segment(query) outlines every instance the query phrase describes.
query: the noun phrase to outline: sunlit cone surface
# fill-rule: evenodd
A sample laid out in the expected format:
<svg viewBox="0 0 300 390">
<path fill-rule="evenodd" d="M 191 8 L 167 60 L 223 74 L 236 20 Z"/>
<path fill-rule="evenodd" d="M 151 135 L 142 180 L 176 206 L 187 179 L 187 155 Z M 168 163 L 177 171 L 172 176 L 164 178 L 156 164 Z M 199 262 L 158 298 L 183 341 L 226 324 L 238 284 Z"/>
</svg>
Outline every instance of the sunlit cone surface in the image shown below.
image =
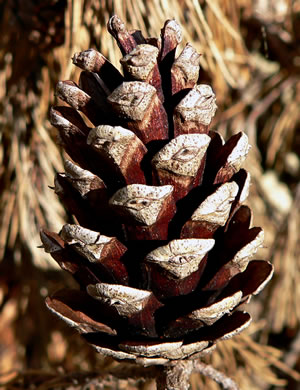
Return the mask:
<svg viewBox="0 0 300 390">
<path fill-rule="evenodd" d="M 224 142 L 220 136 L 209 128 L 216 109 L 215 96 L 210 86 L 199 83 L 199 56 L 189 43 L 176 58 L 175 51 L 181 39 L 181 30 L 175 20 L 165 22 L 159 39 L 145 39 L 139 31 L 127 31 L 121 20 L 115 16 L 108 22 L 108 29 L 115 38 L 122 52 L 123 75 L 97 51 L 91 49 L 74 55 L 73 63 L 83 69 L 78 85 L 72 81 L 58 82 L 56 94 L 71 107 L 54 107 L 51 111 L 51 122 L 59 131 L 59 140 L 72 160 L 65 162 L 65 172 L 57 174 L 55 181 L 55 191 L 65 206 L 77 219 L 78 225 L 65 224 L 59 234 L 43 230 L 41 236 L 44 247 L 63 269 L 71 273 L 80 285 L 80 289 L 59 291 L 46 301 L 49 309 L 81 333 L 99 352 L 117 359 L 133 361 L 144 365 L 165 364 L 170 360 L 196 358 L 211 351 L 219 340 L 230 338 L 248 326 L 252 318 L 240 307 L 262 289 L 271 277 L 273 272 L 271 264 L 265 261 L 251 259 L 263 242 L 262 228 L 251 227 L 251 209 L 241 204 L 248 195 L 250 176 L 241 166 L 249 151 L 248 138 L 242 131 Z"/>
</svg>

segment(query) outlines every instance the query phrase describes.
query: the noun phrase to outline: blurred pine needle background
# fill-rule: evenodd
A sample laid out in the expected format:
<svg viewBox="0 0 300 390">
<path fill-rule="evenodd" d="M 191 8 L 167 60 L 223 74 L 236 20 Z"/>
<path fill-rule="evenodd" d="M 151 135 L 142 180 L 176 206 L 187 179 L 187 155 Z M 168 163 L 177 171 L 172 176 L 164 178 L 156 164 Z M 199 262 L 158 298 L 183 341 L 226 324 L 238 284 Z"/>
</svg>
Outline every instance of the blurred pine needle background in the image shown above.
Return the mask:
<svg viewBox="0 0 300 390">
<path fill-rule="evenodd" d="M 142 30 L 145 36 L 157 36 L 166 19 L 175 18 L 183 28 L 183 44 L 190 41 L 201 54 L 201 81 L 213 85 L 219 109 L 212 125 L 225 137 L 245 130 L 252 146 L 245 168 L 252 174 L 252 184 L 248 202 L 254 213 L 254 224 L 264 228 L 266 239 L 258 257 L 271 260 L 275 267 L 275 276 L 264 292 L 250 303 L 254 322 L 247 331 L 231 340 L 219 343 L 216 351 L 206 361 L 236 380 L 242 390 L 300 389 L 300 77 L 300 0 L 294 0 L 25 0 L 0 0 L 0 229 L 0 387 L 7 389 L 155 389 L 154 382 L 149 379 L 126 379 L 128 370 L 110 359 L 99 356 L 70 329 L 49 314 L 44 304 L 45 296 L 63 286 L 73 284 L 67 275 L 58 270 L 51 258 L 40 249 L 39 229 L 46 226 L 51 230 L 58 231 L 63 223 L 70 220 L 51 188 L 55 172 L 62 171 L 63 152 L 55 144 L 56 133 L 49 123 L 49 107 L 55 103 L 54 88 L 58 80 L 77 79 L 79 71 L 72 65 L 71 57 L 76 52 L 90 48 L 99 50 L 118 67 L 121 55 L 105 28 L 110 15 L 117 14 L 129 27 Z M 191 379 L 192 389 L 219 390 L 217 383 L 194 374 Z"/>
</svg>

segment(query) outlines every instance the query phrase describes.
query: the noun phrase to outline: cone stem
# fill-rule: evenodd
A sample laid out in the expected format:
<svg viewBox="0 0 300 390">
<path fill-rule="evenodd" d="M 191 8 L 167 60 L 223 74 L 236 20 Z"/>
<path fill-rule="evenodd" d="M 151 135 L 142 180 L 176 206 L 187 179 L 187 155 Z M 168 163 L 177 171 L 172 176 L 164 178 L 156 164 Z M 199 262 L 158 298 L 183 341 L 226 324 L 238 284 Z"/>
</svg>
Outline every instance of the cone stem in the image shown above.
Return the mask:
<svg viewBox="0 0 300 390">
<path fill-rule="evenodd" d="M 193 361 L 185 360 L 187 361 L 177 361 L 166 366 L 161 366 L 160 373 L 157 378 L 157 390 L 189 390 L 190 388 L 189 378 L 193 370 Z"/>
<path fill-rule="evenodd" d="M 197 372 L 203 375 L 212 379 L 216 382 L 220 384 L 223 389 L 234 390 L 239 390 L 238 386 L 232 379 L 228 377 L 224 374 L 215 369 L 210 365 L 205 364 L 198 360 L 187 360 L 183 361 L 177 361 L 168 365 L 159 367 L 158 368 L 160 372 L 156 379 L 157 385 L 157 390 L 190 390 L 190 376 L 192 372 Z"/>
</svg>

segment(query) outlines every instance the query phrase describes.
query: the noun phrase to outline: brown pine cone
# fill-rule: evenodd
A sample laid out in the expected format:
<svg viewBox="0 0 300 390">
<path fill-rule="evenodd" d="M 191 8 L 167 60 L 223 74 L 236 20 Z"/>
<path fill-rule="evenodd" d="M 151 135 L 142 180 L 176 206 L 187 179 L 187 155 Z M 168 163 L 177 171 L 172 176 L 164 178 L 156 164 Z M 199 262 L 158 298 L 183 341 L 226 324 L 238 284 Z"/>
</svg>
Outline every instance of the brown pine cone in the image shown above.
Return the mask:
<svg viewBox="0 0 300 390">
<path fill-rule="evenodd" d="M 55 190 L 65 206 L 77 219 L 78 225 L 65 224 L 59 234 L 43 230 L 41 236 L 44 247 L 63 269 L 71 273 L 79 284 L 80 290 L 62 290 L 46 300 L 48 308 L 82 334 L 99 352 L 120 360 L 134 361 L 144 365 L 161 364 L 178 359 L 196 358 L 211 351 L 218 340 L 230 338 L 247 327 L 252 318 L 239 307 L 263 288 L 272 276 L 273 268 L 267 261 L 249 260 L 263 243 L 263 230 L 257 227 L 250 228 L 251 210 L 242 204 L 248 194 L 250 176 L 241 166 L 249 150 L 248 139 L 244 133 L 238 133 L 225 142 L 218 133 L 208 130 L 216 109 L 215 96 L 209 85 L 197 84 L 199 75 L 199 56 L 189 43 L 176 58 L 174 53 L 181 39 L 181 29 L 175 20 L 167 20 L 158 39 L 145 39 L 139 31 L 127 31 L 121 20 L 114 15 L 108 22 L 108 29 L 115 38 L 122 52 L 123 75 L 100 53 L 92 49 L 74 55 L 73 63 L 83 69 L 78 85 L 72 81 L 58 82 L 56 95 L 69 105 L 54 107 L 51 112 L 51 122 L 59 131 L 59 140 L 72 160 L 65 163 L 65 173 L 56 174 Z"/>
</svg>

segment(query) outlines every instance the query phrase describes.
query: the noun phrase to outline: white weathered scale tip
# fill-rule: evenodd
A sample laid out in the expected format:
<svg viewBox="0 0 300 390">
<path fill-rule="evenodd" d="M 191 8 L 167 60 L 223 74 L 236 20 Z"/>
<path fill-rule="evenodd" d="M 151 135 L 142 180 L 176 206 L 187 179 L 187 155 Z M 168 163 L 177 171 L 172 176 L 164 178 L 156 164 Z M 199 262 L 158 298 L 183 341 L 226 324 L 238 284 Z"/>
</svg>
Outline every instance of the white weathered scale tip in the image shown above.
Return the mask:
<svg viewBox="0 0 300 390">
<path fill-rule="evenodd" d="M 249 262 L 249 261 L 254 255 L 257 251 L 259 247 L 261 247 L 264 241 L 264 232 L 262 229 L 257 235 L 254 240 L 253 240 L 242 248 L 242 249 L 237 252 L 232 260 L 233 263 L 237 264 L 241 272 L 245 270 Z"/>
<path fill-rule="evenodd" d="M 144 307 L 147 301 L 152 294 L 152 292 L 147 291 L 129 287 L 122 285 L 102 283 L 100 283 L 93 285 L 87 285 L 87 291 L 89 295 L 96 299 L 106 303 L 111 306 L 115 307 L 120 315 L 129 316 L 137 313 L 141 311 Z"/>
<path fill-rule="evenodd" d="M 181 114 L 185 121 L 194 121 L 199 122 L 205 125 L 210 125 L 211 120 L 214 115 L 217 108 L 215 95 L 212 89 L 209 85 L 201 84 L 195 86 L 179 103 L 176 107 L 175 110 Z"/>
<path fill-rule="evenodd" d="M 152 161 L 156 168 L 157 169 L 162 169 L 167 170 L 179 175 L 189 176 L 193 177 L 197 174 L 203 158 L 211 139 L 205 134 L 184 134 L 176 137 L 163 147 L 154 157 Z"/>
<path fill-rule="evenodd" d="M 155 87 L 151 86 L 150 84 L 138 81 L 124 82 L 112 92 L 112 94 L 108 96 L 107 100 L 115 107 L 120 114 L 131 120 L 135 120 L 140 121 L 144 118 L 146 111 L 150 105 L 155 94 L 156 96 L 156 91 Z"/>
<path fill-rule="evenodd" d="M 123 360 L 136 361 L 137 357 L 136 355 L 130 354 L 119 350 L 115 350 L 110 348 L 94 345 L 93 346 L 97 352 L 105 356 L 111 357 L 114 359 L 119 360 Z"/>
<path fill-rule="evenodd" d="M 61 250 L 62 248 L 52 240 L 41 230 L 40 233 L 41 240 L 43 244 L 43 247 L 46 253 L 53 253 Z"/>
<path fill-rule="evenodd" d="M 91 179 L 95 177 L 96 176 L 89 171 L 84 169 L 83 169 L 79 166 L 76 164 L 75 164 L 69 160 L 66 160 L 64 164 L 64 166 L 66 173 L 70 175 L 71 177 L 79 179 Z"/>
<path fill-rule="evenodd" d="M 192 221 L 204 221 L 217 224 L 221 226 L 224 226 L 228 218 L 230 212 L 231 206 L 237 194 L 239 189 L 238 185 L 234 182 L 230 182 L 222 185 L 212 194 L 205 199 L 195 211 L 192 216 Z"/>
<path fill-rule="evenodd" d="M 133 361 L 143 366 L 144 367 L 146 367 L 154 365 L 160 365 L 160 366 L 164 365 L 168 363 L 169 359 L 161 358 L 148 358 L 139 356 L 118 350 L 116 350 L 100 346 L 94 345 L 93 346 L 97 352 L 103 355 L 111 357 L 114 359 L 118 360 Z"/>
<path fill-rule="evenodd" d="M 202 351 L 203 350 L 208 347 L 209 343 L 208 341 L 199 341 L 194 343 L 186 344 L 182 345 L 181 349 L 182 349 L 184 356 L 188 356 Z"/>
<path fill-rule="evenodd" d="M 95 244 L 99 238 L 100 234 L 101 233 L 97 232 L 82 227 L 78 225 L 72 224 L 65 224 L 62 228 L 60 235 L 62 239 L 70 245 L 76 243 L 81 242 L 84 244 Z"/>
<path fill-rule="evenodd" d="M 100 53 L 93 49 L 89 49 L 82 52 L 79 52 L 74 54 L 72 59 L 74 64 L 79 64 L 84 63 L 84 69 L 88 71 L 93 72 L 95 67 L 95 63 L 98 61 L 99 63 L 102 59 L 103 64 L 105 61 L 105 57 Z"/>
<path fill-rule="evenodd" d="M 108 125 L 101 125 L 90 130 L 87 140 L 87 144 L 92 145 L 94 149 L 102 150 L 106 150 L 118 165 L 120 165 L 122 159 L 128 148 L 128 144 L 134 141 L 139 141 L 138 137 L 131 131 L 120 126 L 113 127 Z M 143 143 L 140 141 L 141 145 Z"/>
<path fill-rule="evenodd" d="M 187 81 L 196 83 L 198 79 L 199 75 L 200 61 L 200 56 L 196 51 L 192 45 L 188 44 L 187 44 L 179 56 L 175 61 L 172 67 L 176 67 L 180 69 L 183 73 Z"/>
<path fill-rule="evenodd" d="M 211 325 L 222 317 L 226 314 L 231 312 L 240 302 L 243 295 L 242 291 L 238 291 L 231 296 L 223 298 L 223 299 L 214 303 L 210 305 L 196 310 L 191 313 L 188 317 L 199 320 L 203 321 L 207 325 Z"/>
<path fill-rule="evenodd" d="M 167 28 L 172 30 L 174 31 L 177 43 L 180 43 L 182 40 L 182 32 L 181 27 L 177 21 L 173 19 L 171 20 L 169 20 L 167 24 Z"/>
<path fill-rule="evenodd" d="M 72 128 L 73 124 L 59 113 L 53 108 L 51 108 L 50 112 L 50 116 L 51 124 L 56 127 L 62 127 L 65 129 Z"/>
<path fill-rule="evenodd" d="M 206 341 L 201 341 L 188 344 L 185 344 L 181 341 L 168 342 L 157 344 L 149 345 L 151 344 L 142 344 L 142 340 L 139 344 L 126 343 L 126 342 L 119 344 L 120 349 L 137 356 L 144 356 L 148 358 L 148 365 L 156 364 L 160 364 L 156 357 L 165 358 L 169 360 L 174 360 L 183 359 L 195 354 L 205 353 L 207 348 L 210 352 L 212 347 L 208 348 L 210 342 Z M 140 362 L 144 365 L 144 360 Z M 139 357 L 139 362 L 141 359 Z"/>
<path fill-rule="evenodd" d="M 117 33 L 122 32 L 126 32 L 126 28 L 124 23 L 117 15 L 113 15 L 109 20 L 108 24 L 110 29 L 117 32 Z"/>
<path fill-rule="evenodd" d="M 83 169 L 69 160 L 66 160 L 64 164 L 65 170 L 65 174 L 59 174 L 63 177 L 70 180 L 72 184 L 73 187 L 78 190 L 81 195 L 81 196 L 86 197 L 85 196 L 90 190 L 91 182 L 95 179 L 96 179 L 104 184 L 102 180 L 89 171 Z"/>
<path fill-rule="evenodd" d="M 271 269 L 269 274 L 265 280 L 263 282 L 252 294 L 255 295 L 259 294 L 264 288 L 266 286 L 273 276 L 274 272 L 274 266 L 272 266 L 272 269 Z"/>
<path fill-rule="evenodd" d="M 169 185 L 161 186 L 151 186 L 139 184 L 132 184 L 118 190 L 112 197 L 109 202 L 111 205 L 118 206 L 123 206 L 136 220 L 145 225 L 149 226 L 155 223 L 160 212 L 165 199 L 173 192 L 173 186 Z"/>
<path fill-rule="evenodd" d="M 243 162 L 244 162 L 251 147 L 248 142 L 248 138 L 246 134 L 242 132 L 242 135 L 234 148 L 230 154 L 227 159 L 227 161 L 237 172 L 241 167 Z"/>
<path fill-rule="evenodd" d="M 107 142 L 117 142 L 124 139 L 124 138 L 129 139 L 133 138 L 135 134 L 131 131 L 120 126 L 115 126 L 115 127 L 108 125 L 100 125 L 95 128 L 91 129 L 87 139 L 87 143 L 90 144 L 94 141 L 95 137 L 96 139 L 97 137 L 99 146 L 104 144 Z"/>
<path fill-rule="evenodd" d="M 51 307 L 49 304 L 48 305 L 46 300 L 46 305 L 49 310 L 61 319 L 66 322 L 68 326 L 78 329 L 80 332 L 80 326 L 79 328 L 78 323 L 70 319 L 69 317 L 65 316 Z"/>
<path fill-rule="evenodd" d="M 182 279 L 197 271 L 202 260 L 205 256 L 212 248 L 216 240 L 212 239 L 192 239 L 179 239 L 171 241 L 166 245 L 158 248 L 149 253 L 146 257 L 145 260 L 156 264 L 165 269 L 176 278 Z"/>
<path fill-rule="evenodd" d="M 247 176 L 242 190 L 240 195 L 239 202 L 242 203 L 246 200 L 249 194 L 251 178 L 251 176 L 249 172 L 247 172 Z"/>
<path fill-rule="evenodd" d="M 162 356 L 163 357 L 169 357 L 169 354 L 178 350 L 182 345 L 182 341 L 178 341 L 176 342 L 169 342 L 153 344 L 143 344 L 142 342 L 138 344 L 124 343 L 119 344 L 119 347 L 123 350 L 127 352 L 148 357 Z"/>
<path fill-rule="evenodd" d="M 78 225 L 65 224 L 62 229 L 60 234 L 62 239 L 70 245 L 73 245 L 76 251 L 85 256 L 89 261 L 94 262 L 98 261 L 101 257 L 102 249 L 103 251 L 104 246 L 111 242 L 112 237 L 108 237 L 99 233 L 82 227 Z"/>
<path fill-rule="evenodd" d="M 79 110 L 90 101 L 91 97 L 85 92 L 77 86 L 71 83 L 70 85 L 68 82 L 59 81 L 56 86 L 56 95 L 61 99 L 66 102 L 70 105 L 77 110 Z"/>
<path fill-rule="evenodd" d="M 249 321 L 244 322 L 241 326 L 226 334 L 218 340 L 226 340 L 231 338 L 239 334 L 249 326 L 252 320 L 251 316 L 248 320 Z"/>
<path fill-rule="evenodd" d="M 141 80 L 146 80 L 152 70 L 157 62 L 157 58 L 159 53 L 159 49 L 152 45 L 146 44 L 142 44 L 135 47 L 130 53 L 123 57 L 120 61 L 124 68 L 135 78 Z"/>
</svg>

